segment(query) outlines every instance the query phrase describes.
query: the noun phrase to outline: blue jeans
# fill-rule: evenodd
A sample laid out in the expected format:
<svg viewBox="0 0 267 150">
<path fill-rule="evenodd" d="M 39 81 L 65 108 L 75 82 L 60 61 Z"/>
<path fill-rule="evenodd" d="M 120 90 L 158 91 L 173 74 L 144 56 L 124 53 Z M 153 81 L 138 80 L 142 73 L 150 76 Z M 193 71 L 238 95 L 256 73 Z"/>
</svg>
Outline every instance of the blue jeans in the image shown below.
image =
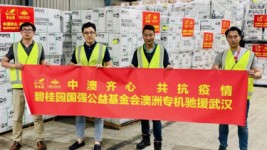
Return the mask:
<svg viewBox="0 0 267 150">
<path fill-rule="evenodd" d="M 161 121 L 157 120 L 153 120 L 152 123 L 153 121 L 153 129 L 154 139 L 155 137 L 154 141 L 162 141 L 162 130 Z M 147 135 L 150 136 L 149 129 L 150 131 L 149 120 L 141 120 L 142 133 L 143 135 Z"/>
<path fill-rule="evenodd" d="M 240 150 L 247 150 L 248 142 L 248 130 L 247 121 L 249 109 L 250 103 L 248 99 L 247 104 L 246 119 L 245 126 L 238 126 L 238 132 L 239 142 L 239 146 Z M 229 130 L 229 125 L 224 124 L 220 124 L 222 125 L 219 125 L 219 138 L 220 146 L 226 147 L 228 146 L 227 142 Z"/>
<path fill-rule="evenodd" d="M 82 138 L 83 140 L 84 136 L 84 132 L 86 124 L 85 117 L 83 116 L 76 116 L 76 134 L 77 138 Z M 96 118 L 95 121 L 95 126 L 94 130 L 95 134 L 95 141 L 99 141 L 98 142 L 102 141 L 102 137 L 103 131 L 104 122 L 102 118 Z"/>
</svg>

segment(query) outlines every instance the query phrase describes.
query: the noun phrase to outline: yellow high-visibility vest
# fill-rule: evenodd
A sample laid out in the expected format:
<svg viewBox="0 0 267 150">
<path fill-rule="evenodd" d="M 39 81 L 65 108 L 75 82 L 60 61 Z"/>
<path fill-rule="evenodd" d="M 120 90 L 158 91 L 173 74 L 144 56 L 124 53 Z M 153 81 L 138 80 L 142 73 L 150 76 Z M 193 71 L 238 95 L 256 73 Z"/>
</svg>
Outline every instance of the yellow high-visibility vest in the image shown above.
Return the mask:
<svg viewBox="0 0 267 150">
<path fill-rule="evenodd" d="M 42 45 L 38 43 L 35 42 L 31 51 L 29 55 L 28 56 L 24 49 L 21 43 L 22 42 L 17 42 L 13 44 L 13 50 L 15 63 L 26 64 L 40 64 L 40 60 L 42 49 Z M 10 79 L 12 86 L 12 88 L 23 88 L 22 82 L 21 71 L 21 70 L 14 68 L 10 68 Z"/>
<path fill-rule="evenodd" d="M 164 56 L 164 50 L 163 46 L 157 45 L 156 49 L 155 50 L 154 54 L 150 62 L 150 64 L 148 61 L 145 55 L 145 53 L 143 47 L 144 46 L 140 46 L 137 50 L 138 67 L 139 68 L 164 68 L 163 62 Z"/>
<path fill-rule="evenodd" d="M 222 69 L 227 70 L 248 70 L 250 69 L 253 62 L 253 60 L 255 56 L 255 54 L 249 50 L 246 50 L 246 51 L 241 57 L 236 64 L 233 54 L 229 48 L 229 50 L 225 50 L 223 54 L 222 61 Z M 249 77 L 248 80 L 248 92 L 247 99 L 250 99 L 252 94 L 253 90 L 254 79 Z"/>
<path fill-rule="evenodd" d="M 81 64 L 83 66 L 94 66 L 98 64 L 102 64 L 103 61 L 106 48 L 106 46 L 99 43 L 97 43 L 94 48 L 90 57 L 89 61 L 88 61 L 85 50 L 84 46 L 82 45 L 76 48 L 75 53 L 76 58 L 77 62 L 77 64 Z"/>
</svg>

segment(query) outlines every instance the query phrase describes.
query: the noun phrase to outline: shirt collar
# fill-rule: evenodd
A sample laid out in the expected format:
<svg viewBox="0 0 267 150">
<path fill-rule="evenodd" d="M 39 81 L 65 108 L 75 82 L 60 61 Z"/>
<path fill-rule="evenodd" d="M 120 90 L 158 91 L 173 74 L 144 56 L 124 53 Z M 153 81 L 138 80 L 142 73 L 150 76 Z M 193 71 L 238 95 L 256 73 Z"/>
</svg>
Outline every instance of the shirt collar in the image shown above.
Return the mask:
<svg viewBox="0 0 267 150">
<path fill-rule="evenodd" d="M 95 46 L 97 42 L 95 41 L 92 45 L 88 46 L 86 43 L 85 41 L 84 43 L 84 47 L 86 48 L 93 49 Z"/>
<path fill-rule="evenodd" d="M 154 43 L 151 53 L 154 51 L 157 44 L 155 43 Z M 144 43 L 143 49 L 144 47 L 145 52 L 147 52 L 146 45 Z M 149 52 L 148 51 L 148 53 L 149 53 Z"/>
<path fill-rule="evenodd" d="M 34 45 L 35 41 L 33 40 L 31 44 L 28 46 L 30 46 Z M 20 42 L 23 47 L 25 47 L 25 46 L 22 41 L 22 39 Z"/>
</svg>

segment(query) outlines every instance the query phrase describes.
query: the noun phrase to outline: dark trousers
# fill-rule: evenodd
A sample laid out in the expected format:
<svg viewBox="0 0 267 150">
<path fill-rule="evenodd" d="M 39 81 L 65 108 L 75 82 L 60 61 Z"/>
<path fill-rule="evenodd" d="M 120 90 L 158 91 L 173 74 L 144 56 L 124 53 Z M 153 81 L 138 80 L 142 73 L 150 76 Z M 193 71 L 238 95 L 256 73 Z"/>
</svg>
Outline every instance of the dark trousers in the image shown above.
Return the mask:
<svg viewBox="0 0 267 150">
<path fill-rule="evenodd" d="M 250 104 L 249 100 L 248 99 L 247 104 L 246 117 L 246 121 L 245 126 L 238 126 L 238 130 L 239 144 L 240 150 L 247 150 L 248 144 L 248 129 L 247 120 Z M 220 146 L 225 147 L 229 146 L 228 145 L 227 143 L 229 130 L 229 125 L 225 124 L 221 124 L 220 126 L 219 124 L 219 136 Z"/>
<path fill-rule="evenodd" d="M 161 121 L 157 120 L 152 120 L 153 124 L 153 129 L 154 139 L 155 137 L 154 141 L 162 141 L 162 128 Z M 143 135 L 148 135 L 149 137 L 150 133 L 149 132 L 150 128 L 149 124 L 149 120 L 141 120 L 142 132 Z"/>
</svg>

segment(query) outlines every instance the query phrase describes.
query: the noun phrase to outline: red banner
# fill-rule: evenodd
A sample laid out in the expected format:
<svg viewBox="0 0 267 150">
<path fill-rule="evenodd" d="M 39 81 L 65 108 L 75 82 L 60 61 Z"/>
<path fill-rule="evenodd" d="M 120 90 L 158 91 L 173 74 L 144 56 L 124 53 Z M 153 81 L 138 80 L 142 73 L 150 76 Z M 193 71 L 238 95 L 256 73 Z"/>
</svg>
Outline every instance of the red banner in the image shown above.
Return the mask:
<svg viewBox="0 0 267 150">
<path fill-rule="evenodd" d="M 33 7 L 28 7 L 10 6 L 0 6 L 0 10 L 1 20 L 0 19 L 1 27 L 0 32 L 19 32 L 19 28 L 22 23 L 26 22 L 30 22 L 34 24 L 34 11 Z"/>
<path fill-rule="evenodd" d="M 225 34 L 226 30 L 230 28 L 230 24 L 231 24 L 230 20 L 222 20 L 222 25 L 221 34 Z"/>
<path fill-rule="evenodd" d="M 182 34 L 183 37 L 192 37 L 194 34 L 194 19 L 192 18 L 183 18 Z"/>
<path fill-rule="evenodd" d="M 155 33 L 160 33 L 160 12 L 154 12 L 144 11 L 143 14 L 143 27 L 146 25 L 153 25 L 155 28 Z"/>
<path fill-rule="evenodd" d="M 111 118 L 127 118 L 193 122 L 233 124 L 240 125 L 244 125 L 246 116 L 247 86 L 248 76 L 246 71 L 230 71 L 208 70 L 189 70 L 175 69 L 171 70 L 159 69 L 142 69 L 120 68 L 112 68 L 98 69 L 93 67 L 55 66 L 35 66 L 25 65 L 22 71 L 23 84 L 25 94 L 30 110 L 32 114 L 62 115 L 81 115 L 94 117 Z"/>
<path fill-rule="evenodd" d="M 267 56 L 267 44 L 253 44 L 252 46 L 252 50 L 255 54 L 257 57 L 262 57 L 266 58 Z"/>
<path fill-rule="evenodd" d="M 213 44 L 213 37 L 214 33 L 212 32 L 204 32 L 203 39 L 203 46 L 202 47 L 203 49 L 207 49 L 212 48 Z"/>
<path fill-rule="evenodd" d="M 257 28 L 267 28 L 267 15 L 255 15 L 254 18 L 254 27 Z"/>
</svg>

